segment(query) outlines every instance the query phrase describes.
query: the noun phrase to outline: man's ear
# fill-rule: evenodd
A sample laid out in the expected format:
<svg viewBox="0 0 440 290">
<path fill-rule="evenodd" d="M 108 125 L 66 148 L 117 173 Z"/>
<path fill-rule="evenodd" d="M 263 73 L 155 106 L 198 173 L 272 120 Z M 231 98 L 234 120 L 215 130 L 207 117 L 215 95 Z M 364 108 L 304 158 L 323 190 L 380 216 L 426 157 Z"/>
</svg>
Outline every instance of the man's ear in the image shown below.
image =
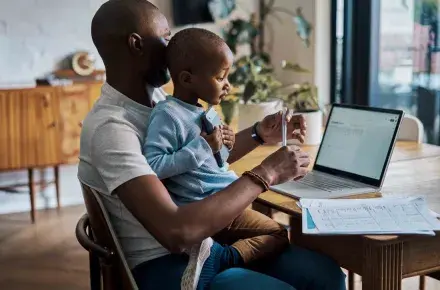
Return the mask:
<svg viewBox="0 0 440 290">
<path fill-rule="evenodd" d="M 178 76 L 179 82 L 184 88 L 191 88 L 193 83 L 193 75 L 188 71 L 181 71 Z"/>
<path fill-rule="evenodd" d="M 144 52 L 144 43 L 142 38 L 139 34 L 135 33 L 131 33 L 129 37 L 128 42 L 130 49 L 131 52 L 136 54 L 138 55 L 142 55 Z"/>
</svg>

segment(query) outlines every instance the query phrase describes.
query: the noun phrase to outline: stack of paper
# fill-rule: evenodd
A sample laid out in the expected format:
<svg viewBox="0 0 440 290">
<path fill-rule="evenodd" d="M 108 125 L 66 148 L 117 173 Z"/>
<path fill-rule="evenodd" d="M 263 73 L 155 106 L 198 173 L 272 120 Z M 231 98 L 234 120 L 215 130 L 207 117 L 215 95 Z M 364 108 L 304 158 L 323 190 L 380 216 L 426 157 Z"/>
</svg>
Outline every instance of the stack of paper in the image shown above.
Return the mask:
<svg viewBox="0 0 440 290">
<path fill-rule="evenodd" d="M 422 197 L 413 197 L 403 198 L 399 197 L 397 198 L 352 199 L 301 199 L 298 204 L 302 209 L 302 230 L 304 234 L 319 234 L 332 235 L 336 234 L 340 235 L 357 234 L 416 234 L 435 235 L 435 231 L 440 231 L 440 222 L 432 211 L 430 211 L 424 198 Z"/>
</svg>

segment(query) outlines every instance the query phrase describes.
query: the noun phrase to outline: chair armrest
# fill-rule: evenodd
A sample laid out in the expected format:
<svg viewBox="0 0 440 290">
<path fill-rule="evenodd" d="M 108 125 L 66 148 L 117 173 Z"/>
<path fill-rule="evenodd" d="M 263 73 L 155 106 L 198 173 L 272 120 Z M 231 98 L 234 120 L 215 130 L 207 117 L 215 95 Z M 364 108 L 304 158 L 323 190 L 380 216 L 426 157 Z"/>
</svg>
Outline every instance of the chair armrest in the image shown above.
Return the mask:
<svg viewBox="0 0 440 290">
<path fill-rule="evenodd" d="M 95 243 L 87 233 L 87 228 L 90 229 L 90 225 L 88 215 L 84 214 L 80 219 L 77 224 L 75 232 L 78 241 L 84 249 L 90 252 L 96 253 L 100 257 L 107 259 L 111 258 L 114 254 L 114 252 L 110 250 Z"/>
</svg>

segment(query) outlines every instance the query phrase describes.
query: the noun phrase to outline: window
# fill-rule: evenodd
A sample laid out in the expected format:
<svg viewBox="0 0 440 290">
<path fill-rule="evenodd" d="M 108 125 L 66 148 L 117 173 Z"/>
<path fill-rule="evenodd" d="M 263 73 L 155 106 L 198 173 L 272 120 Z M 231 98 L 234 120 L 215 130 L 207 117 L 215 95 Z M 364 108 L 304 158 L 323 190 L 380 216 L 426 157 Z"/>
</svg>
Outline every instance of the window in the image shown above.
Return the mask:
<svg viewBox="0 0 440 290">
<path fill-rule="evenodd" d="M 440 73 L 439 0 L 333 0 L 336 8 L 334 12 L 334 32 L 333 52 L 335 60 L 333 67 L 334 80 L 333 101 L 373 106 L 387 108 L 396 108 L 404 110 L 408 114 L 415 115 L 421 120 L 425 128 L 425 139 L 428 143 L 439 144 L 440 140 L 439 128 L 440 102 Z"/>
</svg>

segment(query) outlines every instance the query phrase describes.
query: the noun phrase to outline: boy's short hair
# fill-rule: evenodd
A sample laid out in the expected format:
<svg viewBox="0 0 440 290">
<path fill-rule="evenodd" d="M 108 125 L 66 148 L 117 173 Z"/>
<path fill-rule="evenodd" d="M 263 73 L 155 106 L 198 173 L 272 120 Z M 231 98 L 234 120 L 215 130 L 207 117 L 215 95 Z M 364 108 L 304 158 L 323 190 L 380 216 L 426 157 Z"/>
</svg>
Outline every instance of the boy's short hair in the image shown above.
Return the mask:
<svg viewBox="0 0 440 290">
<path fill-rule="evenodd" d="M 216 34 L 208 30 L 200 28 L 188 28 L 180 31 L 172 37 L 167 47 L 166 60 L 168 68 L 173 79 L 175 81 L 179 73 L 184 70 L 191 71 L 191 69 L 198 65 L 202 65 L 211 59 L 209 58 L 219 51 L 217 50 L 226 44 L 222 38 Z"/>
</svg>

